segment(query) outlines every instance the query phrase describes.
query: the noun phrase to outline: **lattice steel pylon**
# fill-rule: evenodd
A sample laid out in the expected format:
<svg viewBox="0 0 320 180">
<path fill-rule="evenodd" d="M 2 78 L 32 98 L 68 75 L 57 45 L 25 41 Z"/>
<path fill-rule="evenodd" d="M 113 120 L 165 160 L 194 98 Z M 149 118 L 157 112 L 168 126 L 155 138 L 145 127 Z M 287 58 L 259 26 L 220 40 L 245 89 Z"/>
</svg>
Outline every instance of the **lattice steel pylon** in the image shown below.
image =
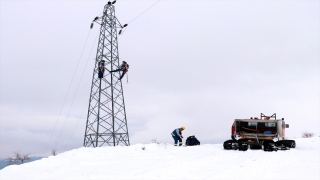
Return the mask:
<svg viewBox="0 0 320 180">
<path fill-rule="evenodd" d="M 100 32 L 95 63 L 95 67 L 93 71 L 93 75 L 89 103 L 84 142 L 83 146 L 88 147 L 98 147 L 106 145 L 112 146 L 123 145 L 130 146 L 125 107 L 122 84 L 121 80 L 117 80 L 120 76 L 119 72 L 112 73 L 108 72 L 119 68 L 119 62 L 117 28 L 121 28 L 123 27 L 115 16 L 115 6 L 109 2 L 109 3 L 104 6 L 103 16 L 99 18 L 101 27 L 100 28 Z M 102 79 L 98 77 L 98 64 L 104 59 L 105 71 Z"/>
</svg>

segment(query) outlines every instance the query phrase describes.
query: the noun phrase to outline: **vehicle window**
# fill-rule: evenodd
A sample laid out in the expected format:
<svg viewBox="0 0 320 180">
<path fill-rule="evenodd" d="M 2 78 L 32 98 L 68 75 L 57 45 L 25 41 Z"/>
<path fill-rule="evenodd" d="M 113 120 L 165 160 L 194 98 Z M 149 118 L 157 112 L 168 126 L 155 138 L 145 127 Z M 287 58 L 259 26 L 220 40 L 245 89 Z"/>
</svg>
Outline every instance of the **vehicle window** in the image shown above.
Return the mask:
<svg viewBox="0 0 320 180">
<path fill-rule="evenodd" d="M 248 122 L 248 126 L 257 126 L 257 122 Z"/>
<path fill-rule="evenodd" d="M 266 125 L 264 126 L 269 127 L 276 127 L 276 123 L 270 122 L 264 124 Z"/>
</svg>

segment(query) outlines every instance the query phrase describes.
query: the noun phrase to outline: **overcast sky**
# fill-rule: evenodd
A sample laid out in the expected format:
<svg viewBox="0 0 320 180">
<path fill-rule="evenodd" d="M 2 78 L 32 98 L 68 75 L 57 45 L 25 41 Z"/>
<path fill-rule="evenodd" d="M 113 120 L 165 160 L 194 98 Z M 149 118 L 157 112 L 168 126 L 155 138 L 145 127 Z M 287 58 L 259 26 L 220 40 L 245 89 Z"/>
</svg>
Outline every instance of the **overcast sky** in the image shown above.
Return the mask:
<svg viewBox="0 0 320 180">
<path fill-rule="evenodd" d="M 186 126 L 185 136 L 193 134 L 203 143 L 220 143 L 230 138 L 231 124 L 235 118 L 259 117 L 261 112 L 268 116 L 277 113 L 278 118 L 284 118 L 291 127 L 285 131 L 288 137 L 300 137 L 305 130 L 320 135 L 320 80 L 320 37 L 320 5 L 319 1 L 188 1 L 162 0 L 130 24 L 124 34 L 119 37 L 119 53 L 121 60 L 125 60 L 130 64 L 129 84 L 123 82 L 129 133 L 131 144 L 140 143 L 148 143 L 155 138 L 162 142 L 174 143 L 170 133 L 182 125 Z M 0 31 L 1 84 L 1 142 L 0 157 L 6 157 L 19 150 L 32 156 L 47 155 L 55 147 L 59 153 L 82 146 L 86 120 L 86 112 L 82 113 L 88 106 L 97 43 L 96 39 L 99 29 L 97 23 L 91 31 L 89 26 L 95 16 L 100 16 L 107 1 L 1 1 Z M 128 23 L 157 1 L 140 1 L 118 0 L 116 4 L 116 15 L 122 24 Z M 73 81 L 71 81 L 78 62 L 80 62 Z M 70 83 L 71 87 L 64 106 L 63 105 Z M 58 117 L 62 107 L 61 117 Z M 87 36 L 88 40 L 84 47 Z"/>
</svg>

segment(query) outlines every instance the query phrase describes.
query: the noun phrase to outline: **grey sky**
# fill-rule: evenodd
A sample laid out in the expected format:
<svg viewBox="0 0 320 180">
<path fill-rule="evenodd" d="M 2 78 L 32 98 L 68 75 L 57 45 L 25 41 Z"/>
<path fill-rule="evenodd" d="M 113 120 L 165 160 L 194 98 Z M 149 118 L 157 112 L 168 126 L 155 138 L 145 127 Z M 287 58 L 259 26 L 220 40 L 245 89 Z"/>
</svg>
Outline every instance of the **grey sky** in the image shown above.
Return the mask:
<svg viewBox="0 0 320 180">
<path fill-rule="evenodd" d="M 302 131 L 320 133 L 319 92 L 320 64 L 319 66 L 320 32 L 319 1 L 167 1 L 163 0 L 130 24 L 124 34 L 119 37 L 119 56 L 130 64 L 129 85 L 123 80 L 129 131 L 131 144 L 140 143 L 149 143 L 151 139 L 157 138 L 162 141 L 172 143 L 171 131 L 182 125 L 186 126 L 185 135 L 195 134 L 202 143 L 220 143 L 229 138 L 232 120 L 236 118 L 258 117 L 261 112 L 270 115 L 276 112 L 278 117 L 285 118 L 290 127 L 286 132 L 288 137 L 300 137 Z M 33 155 L 43 155 L 56 122 L 88 33 L 90 24 L 94 17 L 101 14 L 106 1 L 2 1 L 1 6 L 0 28 L 1 88 L 1 142 L 0 157 L 5 157 L 18 150 Z M 84 133 L 86 112 L 75 127 L 83 110 L 87 108 L 97 42 L 94 42 L 100 27 L 96 24 L 91 31 L 65 105 L 48 149 L 57 148 L 59 152 L 63 152 L 74 128 L 75 132 L 66 150 L 82 146 Z M 116 4 L 116 15 L 124 25 L 157 1 L 134 1 L 118 0 Z M 83 71 L 84 75 L 67 119 L 66 117 Z M 66 119 L 66 123 L 59 142 L 56 141 Z"/>
</svg>

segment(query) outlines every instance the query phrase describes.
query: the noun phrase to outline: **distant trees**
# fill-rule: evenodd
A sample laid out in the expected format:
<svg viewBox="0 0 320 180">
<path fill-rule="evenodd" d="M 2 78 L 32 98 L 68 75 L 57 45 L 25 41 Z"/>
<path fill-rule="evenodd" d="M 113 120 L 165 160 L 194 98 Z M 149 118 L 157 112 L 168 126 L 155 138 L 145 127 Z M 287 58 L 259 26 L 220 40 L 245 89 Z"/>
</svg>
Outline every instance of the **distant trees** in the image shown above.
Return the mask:
<svg viewBox="0 0 320 180">
<path fill-rule="evenodd" d="M 154 139 L 153 140 L 152 138 L 151 143 L 160 144 L 163 142 L 161 141 L 157 141 L 157 138 Z"/>
<path fill-rule="evenodd" d="M 302 138 L 310 138 L 314 136 L 314 133 L 311 133 L 306 131 L 302 133 Z"/>
<path fill-rule="evenodd" d="M 19 151 L 13 153 L 15 154 L 11 157 L 9 157 L 7 158 L 8 164 L 9 165 L 18 164 L 22 164 L 28 161 L 29 160 L 30 160 L 29 154 L 24 154 L 24 155 L 19 153 Z"/>
<path fill-rule="evenodd" d="M 160 141 L 157 141 L 157 138 L 154 139 L 153 140 L 152 138 L 151 143 L 159 144 L 157 145 L 162 144 L 164 144 L 166 149 L 168 143 Z M 143 150 L 145 150 L 144 148 Z"/>
</svg>

